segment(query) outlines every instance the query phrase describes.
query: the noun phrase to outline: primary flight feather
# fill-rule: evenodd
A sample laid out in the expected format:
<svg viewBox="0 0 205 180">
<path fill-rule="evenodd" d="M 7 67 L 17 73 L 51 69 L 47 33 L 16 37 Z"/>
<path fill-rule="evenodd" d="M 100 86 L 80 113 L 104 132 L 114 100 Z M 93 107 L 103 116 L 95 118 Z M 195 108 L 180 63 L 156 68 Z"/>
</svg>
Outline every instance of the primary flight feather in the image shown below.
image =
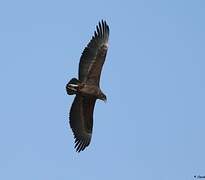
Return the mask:
<svg viewBox="0 0 205 180">
<path fill-rule="evenodd" d="M 109 27 L 106 22 L 102 20 L 96 27 L 96 30 L 92 38 L 83 52 L 80 59 L 78 74 L 78 79 L 73 78 L 68 82 L 66 86 L 67 94 L 70 95 L 76 94 L 70 110 L 70 117 L 69 115 L 70 122 L 70 126 L 73 132 L 75 140 L 75 147 L 77 152 L 83 151 L 90 143 L 92 135 L 93 123 L 93 115 L 95 103 L 97 99 L 101 100 L 106 101 L 106 96 L 101 90 L 99 85 L 100 81 L 100 77 L 102 69 L 106 56 L 108 48 L 109 31 Z"/>
</svg>

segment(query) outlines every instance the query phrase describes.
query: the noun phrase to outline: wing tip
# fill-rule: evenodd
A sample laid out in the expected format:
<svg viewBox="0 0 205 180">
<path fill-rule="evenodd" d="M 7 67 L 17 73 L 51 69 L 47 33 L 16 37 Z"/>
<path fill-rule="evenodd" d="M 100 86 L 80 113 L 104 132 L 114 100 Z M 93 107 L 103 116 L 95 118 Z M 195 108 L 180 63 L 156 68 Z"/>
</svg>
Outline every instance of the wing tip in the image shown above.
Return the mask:
<svg viewBox="0 0 205 180">
<path fill-rule="evenodd" d="M 109 27 L 107 23 L 105 19 L 104 21 L 103 19 L 97 23 L 99 24 L 97 25 L 96 26 L 96 31 L 94 33 L 94 37 L 106 38 L 106 40 L 108 40 L 109 32 L 109 30 L 110 32 Z"/>
<path fill-rule="evenodd" d="M 87 140 L 80 138 L 75 137 L 75 144 L 74 149 L 75 147 L 76 152 L 80 153 L 81 151 L 85 150 L 86 147 L 90 144 L 90 140 Z"/>
</svg>

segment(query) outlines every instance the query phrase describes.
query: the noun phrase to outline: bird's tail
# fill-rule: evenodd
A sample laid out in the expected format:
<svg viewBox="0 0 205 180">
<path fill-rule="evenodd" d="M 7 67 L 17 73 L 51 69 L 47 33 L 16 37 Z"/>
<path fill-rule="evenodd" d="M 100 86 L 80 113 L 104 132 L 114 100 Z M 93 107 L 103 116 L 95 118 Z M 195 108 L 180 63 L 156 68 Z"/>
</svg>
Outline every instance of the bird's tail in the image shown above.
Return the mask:
<svg viewBox="0 0 205 180">
<path fill-rule="evenodd" d="M 72 78 L 68 83 L 66 86 L 66 90 L 68 95 L 72 95 L 77 93 L 78 85 L 79 87 L 80 81 L 78 79 L 74 78 Z"/>
</svg>

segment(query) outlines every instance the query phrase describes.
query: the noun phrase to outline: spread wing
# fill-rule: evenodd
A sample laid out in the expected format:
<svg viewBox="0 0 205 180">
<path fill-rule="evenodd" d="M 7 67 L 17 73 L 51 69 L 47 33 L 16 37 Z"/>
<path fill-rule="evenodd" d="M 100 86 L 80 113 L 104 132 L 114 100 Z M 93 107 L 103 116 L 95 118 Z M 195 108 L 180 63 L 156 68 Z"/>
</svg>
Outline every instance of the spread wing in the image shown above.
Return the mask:
<svg viewBox="0 0 205 180">
<path fill-rule="evenodd" d="M 95 98 L 85 97 L 78 95 L 76 95 L 76 96 L 71 107 L 70 114 L 70 125 L 72 129 L 74 135 L 75 141 L 75 147 L 77 152 L 83 151 L 90 143 L 92 134 L 93 122 L 93 113 L 96 100 Z"/>
<path fill-rule="evenodd" d="M 94 35 L 91 40 L 88 44 L 86 48 L 84 50 L 81 56 L 79 66 L 79 80 L 88 84 L 99 85 L 101 71 L 105 60 L 108 47 L 109 31 L 109 27 L 106 22 L 102 20 L 96 27 L 96 32 L 95 30 Z"/>
</svg>

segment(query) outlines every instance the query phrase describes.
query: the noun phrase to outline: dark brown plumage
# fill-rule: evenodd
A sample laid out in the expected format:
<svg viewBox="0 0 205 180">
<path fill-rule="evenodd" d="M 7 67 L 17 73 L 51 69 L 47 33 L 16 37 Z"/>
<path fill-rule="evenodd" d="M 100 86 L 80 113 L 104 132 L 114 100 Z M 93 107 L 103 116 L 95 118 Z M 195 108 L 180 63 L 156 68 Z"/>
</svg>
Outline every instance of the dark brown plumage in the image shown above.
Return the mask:
<svg viewBox="0 0 205 180">
<path fill-rule="evenodd" d="M 72 104 L 70 111 L 70 125 L 74 135 L 75 141 L 75 147 L 77 152 L 83 151 L 90 143 L 92 135 L 93 123 L 93 115 L 95 103 L 97 99 L 106 100 L 106 96 L 101 90 L 99 86 L 100 81 L 100 77 L 102 69 L 106 56 L 108 48 L 109 28 L 106 22 L 102 20 L 96 27 L 96 31 L 94 33 L 91 40 L 86 47 L 83 52 L 80 59 L 78 75 L 79 79 L 73 78 L 70 80 L 66 86 L 67 93 L 70 95 L 77 94 Z"/>
</svg>

